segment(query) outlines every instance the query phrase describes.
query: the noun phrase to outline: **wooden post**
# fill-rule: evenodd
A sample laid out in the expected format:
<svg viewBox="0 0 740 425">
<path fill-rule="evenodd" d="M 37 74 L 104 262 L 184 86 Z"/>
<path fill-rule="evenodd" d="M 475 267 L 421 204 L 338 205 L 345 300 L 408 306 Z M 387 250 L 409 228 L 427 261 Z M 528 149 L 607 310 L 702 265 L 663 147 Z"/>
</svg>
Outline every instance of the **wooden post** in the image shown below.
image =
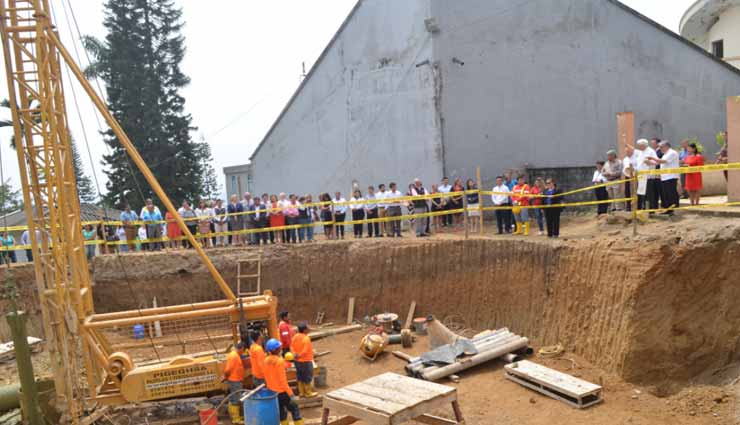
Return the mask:
<svg viewBox="0 0 740 425">
<path fill-rule="evenodd" d="M 728 149 L 728 163 L 740 162 L 740 96 L 735 96 L 727 98 L 727 139 L 726 141 Z M 728 189 L 728 202 L 736 202 L 740 201 L 740 172 L 736 171 L 727 171 Z"/>
<path fill-rule="evenodd" d="M 637 179 L 640 173 L 636 170 L 633 170 L 633 174 L 634 180 L 630 183 L 632 192 L 632 200 L 630 201 L 632 205 L 632 210 L 633 232 L 633 236 L 637 236 L 638 232 L 638 208 Z"/>
<path fill-rule="evenodd" d="M 13 338 L 18 373 L 21 383 L 21 387 L 23 394 L 22 406 L 24 415 L 30 425 L 43 425 L 44 423 L 40 408 L 38 392 L 31 356 L 31 352 L 27 340 L 26 321 L 26 317 L 25 313 L 17 312 L 11 312 L 5 315 Z"/>
<path fill-rule="evenodd" d="M 467 194 L 463 194 L 463 211 L 465 238 L 466 239 L 470 238 L 469 237 L 469 224 L 468 209 Z M 464 189 L 467 190 L 467 188 Z"/>
<path fill-rule="evenodd" d="M 482 185 L 480 167 L 476 167 L 477 188 L 478 186 L 479 207 L 482 207 L 482 198 L 480 194 L 481 189 Z M 484 234 L 483 228 L 484 220 L 483 212 L 481 209 L 479 216 L 479 234 L 482 235 Z"/>
</svg>

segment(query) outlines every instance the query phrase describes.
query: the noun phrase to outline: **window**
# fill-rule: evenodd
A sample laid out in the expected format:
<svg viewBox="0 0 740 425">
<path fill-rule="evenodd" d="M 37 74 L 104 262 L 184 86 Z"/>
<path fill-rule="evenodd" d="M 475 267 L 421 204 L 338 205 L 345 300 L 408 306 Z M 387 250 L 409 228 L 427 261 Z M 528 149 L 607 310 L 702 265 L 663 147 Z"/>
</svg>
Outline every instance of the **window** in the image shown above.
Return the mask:
<svg viewBox="0 0 740 425">
<path fill-rule="evenodd" d="M 232 194 L 237 193 L 238 193 L 238 188 L 237 183 L 236 176 L 232 175 L 231 178 L 231 185 L 232 189 L 231 192 Z"/>
<path fill-rule="evenodd" d="M 724 58 L 724 44 L 723 40 L 719 40 L 712 42 L 712 54 L 717 57 L 721 59 Z"/>
</svg>

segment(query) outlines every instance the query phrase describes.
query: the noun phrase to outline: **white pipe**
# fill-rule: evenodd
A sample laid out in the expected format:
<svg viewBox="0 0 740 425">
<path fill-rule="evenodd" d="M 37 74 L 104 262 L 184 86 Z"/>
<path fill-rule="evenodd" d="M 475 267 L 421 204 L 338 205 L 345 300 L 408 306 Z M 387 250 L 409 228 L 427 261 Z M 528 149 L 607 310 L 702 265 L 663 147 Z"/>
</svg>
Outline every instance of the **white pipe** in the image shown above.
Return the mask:
<svg viewBox="0 0 740 425">
<path fill-rule="evenodd" d="M 476 356 L 496 349 L 500 347 L 523 338 L 517 335 L 511 335 L 503 339 L 490 344 L 483 348 Z M 415 374 L 419 374 L 421 375 L 444 368 L 445 366 L 438 366 L 436 365 L 424 367 L 423 363 L 421 363 L 422 368 L 416 368 L 412 369 Z M 467 358 L 466 361 L 470 361 L 471 358 Z"/>
<path fill-rule="evenodd" d="M 465 362 L 459 362 L 445 366 L 433 371 L 421 373 L 424 380 L 435 381 L 440 379 L 486 362 L 523 348 L 528 346 L 529 340 L 526 338 L 521 338 L 491 350 L 473 356 Z"/>
</svg>

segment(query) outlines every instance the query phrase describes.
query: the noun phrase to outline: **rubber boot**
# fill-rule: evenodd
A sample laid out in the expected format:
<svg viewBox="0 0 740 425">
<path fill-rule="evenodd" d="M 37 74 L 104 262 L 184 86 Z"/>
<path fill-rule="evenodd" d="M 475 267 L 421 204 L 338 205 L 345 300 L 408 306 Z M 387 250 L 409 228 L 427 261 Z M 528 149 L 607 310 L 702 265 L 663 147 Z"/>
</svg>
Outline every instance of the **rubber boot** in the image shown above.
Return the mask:
<svg viewBox="0 0 740 425">
<path fill-rule="evenodd" d="M 305 385 L 303 382 L 299 381 L 297 381 L 298 392 L 298 396 L 301 398 L 305 398 L 306 396 Z"/>
<path fill-rule="evenodd" d="M 516 229 L 513 233 L 513 235 L 518 235 L 522 233 L 522 224 L 518 222 L 516 224 Z"/>
<path fill-rule="evenodd" d="M 298 420 L 294 420 L 293 423 L 295 425 L 304 425 L 304 419 L 300 419 Z"/>
<path fill-rule="evenodd" d="M 287 419 L 283 421 L 280 421 L 280 425 L 290 425 L 290 421 L 291 420 Z"/>
<path fill-rule="evenodd" d="M 241 415 L 240 406 L 231 404 L 229 404 L 228 408 L 228 412 L 231 419 L 232 424 L 244 424 L 244 420 L 242 416 Z"/>
<path fill-rule="evenodd" d="M 524 224 L 524 236 L 529 236 L 530 230 L 530 224 L 531 223 L 527 222 L 525 223 Z"/>
<path fill-rule="evenodd" d="M 303 383 L 304 387 L 305 395 L 306 398 L 313 398 L 318 396 L 319 394 L 315 392 L 311 383 Z"/>
</svg>

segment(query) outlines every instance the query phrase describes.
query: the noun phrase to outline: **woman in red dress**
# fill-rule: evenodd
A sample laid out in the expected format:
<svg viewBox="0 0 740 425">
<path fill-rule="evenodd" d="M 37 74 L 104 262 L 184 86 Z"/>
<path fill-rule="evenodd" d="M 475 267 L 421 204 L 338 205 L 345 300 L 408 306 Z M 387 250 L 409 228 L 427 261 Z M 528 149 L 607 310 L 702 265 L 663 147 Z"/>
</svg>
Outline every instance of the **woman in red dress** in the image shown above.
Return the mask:
<svg viewBox="0 0 740 425">
<path fill-rule="evenodd" d="M 685 186 L 685 190 L 688 192 L 691 205 L 699 205 L 700 197 L 703 184 L 701 172 L 696 172 L 692 173 L 686 173 Z M 688 146 L 688 156 L 684 159 L 684 164 L 689 167 L 698 166 L 704 166 L 704 159 L 695 143 L 690 143 Z"/>
<path fill-rule="evenodd" d="M 183 233 L 175 220 L 173 215 L 168 210 L 164 218 L 167 222 L 167 236 L 169 240 L 168 244 L 171 249 L 176 249 L 180 243 L 179 239 Z"/>
<path fill-rule="evenodd" d="M 285 217 L 282 208 L 282 204 L 278 200 L 277 195 L 270 195 L 270 206 L 269 219 L 271 228 L 281 227 L 285 227 Z M 279 230 L 274 232 L 277 243 L 283 242 L 283 230 Z"/>
</svg>

